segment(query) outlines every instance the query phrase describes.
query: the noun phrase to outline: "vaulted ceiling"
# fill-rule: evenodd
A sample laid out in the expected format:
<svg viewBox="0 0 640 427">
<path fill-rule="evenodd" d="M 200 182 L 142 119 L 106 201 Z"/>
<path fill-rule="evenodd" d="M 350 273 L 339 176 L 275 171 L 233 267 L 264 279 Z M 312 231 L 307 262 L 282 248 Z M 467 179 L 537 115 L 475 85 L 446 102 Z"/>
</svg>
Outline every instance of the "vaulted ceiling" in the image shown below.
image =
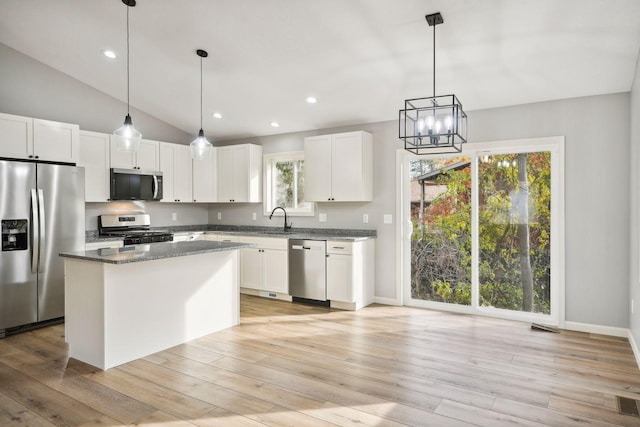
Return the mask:
<svg viewBox="0 0 640 427">
<path fill-rule="evenodd" d="M 456 93 L 467 110 L 471 110 L 574 97 L 630 91 L 640 45 L 640 1 L 636 0 L 140 0 L 130 12 L 131 54 L 131 105 L 194 135 L 200 127 L 200 61 L 194 50 L 206 49 L 210 56 L 203 61 L 204 130 L 212 139 L 230 139 L 396 119 L 405 98 L 432 96 L 433 34 L 423 16 L 440 10 L 445 22 L 436 29 L 436 91 L 440 94 Z M 119 0 L 28 0 L 2 2 L 0 17 L 0 42 L 121 100 L 126 101 L 126 6 Z M 106 48 L 115 51 L 119 57 L 112 61 L 101 54 Z M 307 96 L 317 97 L 317 104 L 305 103 Z M 269 126 L 275 120 L 280 128 Z M 219 111 L 221 119 L 211 117 Z"/>
</svg>

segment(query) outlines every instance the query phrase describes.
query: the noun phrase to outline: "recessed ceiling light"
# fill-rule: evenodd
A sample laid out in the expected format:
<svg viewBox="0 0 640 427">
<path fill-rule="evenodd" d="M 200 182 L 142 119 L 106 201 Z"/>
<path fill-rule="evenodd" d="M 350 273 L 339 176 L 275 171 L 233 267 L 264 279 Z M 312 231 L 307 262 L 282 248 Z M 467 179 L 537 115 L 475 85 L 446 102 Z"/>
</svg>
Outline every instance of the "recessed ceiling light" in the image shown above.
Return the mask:
<svg viewBox="0 0 640 427">
<path fill-rule="evenodd" d="M 280 126 L 278 122 L 273 121 L 273 122 L 270 123 L 271 126 L 275 128 L 279 127 Z"/>
<path fill-rule="evenodd" d="M 117 57 L 116 53 L 114 51 L 110 50 L 103 50 L 103 55 L 108 58 L 111 59 L 116 59 Z"/>
<path fill-rule="evenodd" d="M 213 117 L 217 119 L 221 119 L 222 117 L 222 115 L 220 113 L 216 112 L 212 114 Z"/>
<path fill-rule="evenodd" d="M 310 96 L 306 98 L 306 102 L 310 104 L 314 104 L 318 101 L 317 100 L 315 97 L 311 96 Z"/>
</svg>

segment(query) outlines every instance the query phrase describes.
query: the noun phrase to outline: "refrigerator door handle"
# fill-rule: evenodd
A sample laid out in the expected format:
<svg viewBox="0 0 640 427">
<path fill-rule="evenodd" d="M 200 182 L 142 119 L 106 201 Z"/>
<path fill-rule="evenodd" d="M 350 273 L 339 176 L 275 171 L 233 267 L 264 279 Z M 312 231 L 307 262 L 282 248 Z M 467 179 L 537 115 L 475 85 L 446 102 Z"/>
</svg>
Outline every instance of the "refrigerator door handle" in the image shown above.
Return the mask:
<svg viewBox="0 0 640 427">
<path fill-rule="evenodd" d="M 31 273 L 37 273 L 40 245 L 39 218 L 38 201 L 35 189 L 31 189 L 31 223 L 32 237 L 31 260 Z"/>
<path fill-rule="evenodd" d="M 154 201 L 157 197 L 158 193 L 158 180 L 156 175 L 153 175 L 153 196 Z"/>
<path fill-rule="evenodd" d="M 45 216 L 44 207 L 44 203 L 43 190 L 38 188 L 38 197 L 39 217 L 40 239 L 39 245 L 38 270 L 39 274 L 43 272 L 44 263 L 42 258 L 45 251 L 41 249 L 46 247 Z"/>
</svg>

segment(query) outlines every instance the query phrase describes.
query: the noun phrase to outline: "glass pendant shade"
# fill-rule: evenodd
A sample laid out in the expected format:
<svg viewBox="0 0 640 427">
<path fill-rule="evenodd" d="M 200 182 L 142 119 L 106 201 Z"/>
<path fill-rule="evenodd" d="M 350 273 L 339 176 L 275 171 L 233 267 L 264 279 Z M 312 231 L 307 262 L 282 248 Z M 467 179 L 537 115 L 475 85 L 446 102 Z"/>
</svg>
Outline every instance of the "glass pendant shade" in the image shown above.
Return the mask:
<svg viewBox="0 0 640 427">
<path fill-rule="evenodd" d="M 211 158 L 212 151 L 213 147 L 211 143 L 205 138 L 203 129 L 201 128 L 199 132 L 198 137 L 190 143 L 190 147 L 191 155 L 192 159 L 199 160 L 207 160 Z"/>
<path fill-rule="evenodd" d="M 123 125 L 113 133 L 115 140 L 117 149 L 128 152 L 137 152 L 139 147 L 142 136 L 140 132 L 136 130 L 132 123 L 131 116 L 127 114 Z"/>
<path fill-rule="evenodd" d="M 129 49 L 129 9 L 136 6 L 136 0 L 122 0 L 121 2 L 127 6 L 126 35 L 127 57 L 126 64 L 127 70 L 127 114 L 125 117 L 124 124 L 113 133 L 117 149 L 126 152 L 136 152 L 138 151 L 142 135 L 139 131 L 134 128 L 131 117 L 129 113 L 130 104 L 129 71 L 129 58 L 130 54 Z"/>
</svg>

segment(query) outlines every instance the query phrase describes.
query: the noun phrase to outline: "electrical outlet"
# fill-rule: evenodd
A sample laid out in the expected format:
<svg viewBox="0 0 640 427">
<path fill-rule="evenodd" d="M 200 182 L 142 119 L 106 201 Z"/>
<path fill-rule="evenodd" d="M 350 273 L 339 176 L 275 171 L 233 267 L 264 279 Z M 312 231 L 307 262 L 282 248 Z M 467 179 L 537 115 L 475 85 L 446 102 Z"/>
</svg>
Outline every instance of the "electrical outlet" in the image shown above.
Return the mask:
<svg viewBox="0 0 640 427">
<path fill-rule="evenodd" d="M 220 212 L 217 213 L 217 218 L 218 220 L 222 220 L 222 213 Z"/>
<path fill-rule="evenodd" d="M 252 214 L 252 220 L 255 221 L 257 220 L 257 214 L 258 213 L 254 212 Z"/>
<path fill-rule="evenodd" d="M 632 298 L 631 303 L 631 314 L 634 314 L 634 301 Z"/>
<path fill-rule="evenodd" d="M 327 214 L 325 213 L 320 213 L 319 216 L 319 222 L 327 222 Z"/>
<path fill-rule="evenodd" d="M 365 223 L 365 224 L 369 222 L 369 218 L 368 214 L 363 214 L 363 223 Z"/>
<path fill-rule="evenodd" d="M 175 212 L 171 214 L 171 219 L 174 221 L 178 220 L 177 219 L 177 212 L 176 214 Z"/>
<path fill-rule="evenodd" d="M 383 220 L 384 224 L 391 224 L 393 223 L 392 216 L 391 214 L 384 214 Z"/>
</svg>

